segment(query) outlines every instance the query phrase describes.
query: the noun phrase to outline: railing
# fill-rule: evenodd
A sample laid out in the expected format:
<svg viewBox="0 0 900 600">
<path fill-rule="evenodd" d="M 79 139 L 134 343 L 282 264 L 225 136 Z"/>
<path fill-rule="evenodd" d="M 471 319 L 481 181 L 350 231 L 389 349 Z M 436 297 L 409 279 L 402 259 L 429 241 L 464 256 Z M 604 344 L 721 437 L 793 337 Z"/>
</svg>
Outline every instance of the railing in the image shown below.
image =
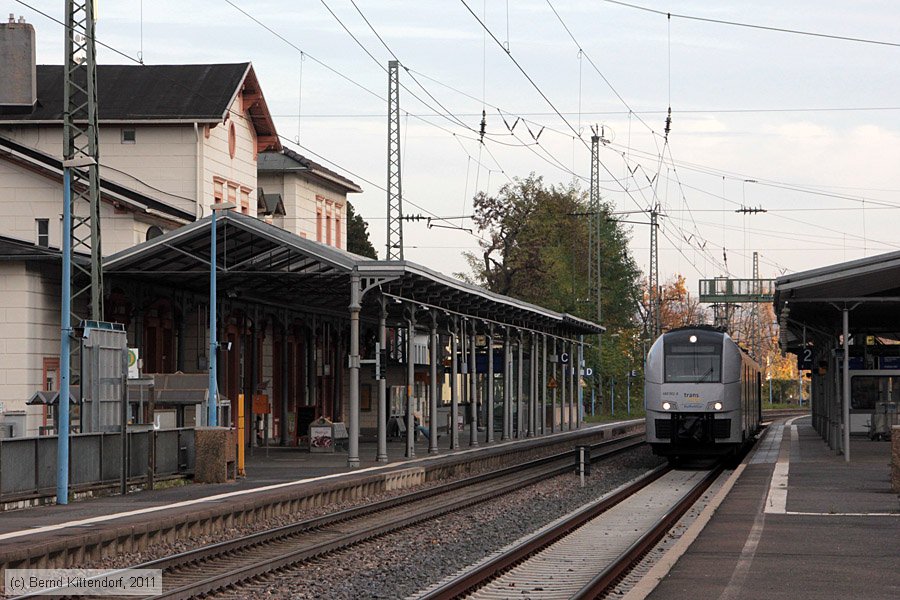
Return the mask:
<svg viewBox="0 0 900 600">
<path fill-rule="evenodd" d="M 699 302 L 770 302 L 774 299 L 775 285 L 775 279 L 744 279 L 717 278 L 713 279 L 699 279 Z"/>
<path fill-rule="evenodd" d="M 18 438 L 0 439 L 0 502 L 56 494 L 57 436 L 41 436 Z M 193 428 L 170 429 L 128 432 L 128 455 L 126 461 L 129 484 L 153 484 L 154 478 L 192 473 L 194 469 L 195 449 Z M 120 432 L 101 432 L 70 435 L 69 481 L 72 491 L 81 491 L 100 486 L 120 483 L 122 475 L 122 437 Z"/>
</svg>

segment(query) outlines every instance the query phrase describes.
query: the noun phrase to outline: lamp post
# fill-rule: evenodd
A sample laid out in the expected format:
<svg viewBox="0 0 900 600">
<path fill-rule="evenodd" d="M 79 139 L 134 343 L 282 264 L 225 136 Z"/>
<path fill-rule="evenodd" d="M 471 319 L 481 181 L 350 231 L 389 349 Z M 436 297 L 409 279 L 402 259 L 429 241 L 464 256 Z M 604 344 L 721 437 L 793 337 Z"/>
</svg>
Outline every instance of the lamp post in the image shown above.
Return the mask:
<svg viewBox="0 0 900 600">
<path fill-rule="evenodd" d="M 217 354 L 218 346 L 216 324 L 217 287 L 217 229 L 216 222 L 217 212 L 221 210 L 227 210 L 235 208 L 235 204 L 230 202 L 220 202 L 211 206 L 210 270 L 209 326 L 209 375 L 207 411 L 207 426 L 212 427 L 218 426 L 217 411 Z"/>
</svg>

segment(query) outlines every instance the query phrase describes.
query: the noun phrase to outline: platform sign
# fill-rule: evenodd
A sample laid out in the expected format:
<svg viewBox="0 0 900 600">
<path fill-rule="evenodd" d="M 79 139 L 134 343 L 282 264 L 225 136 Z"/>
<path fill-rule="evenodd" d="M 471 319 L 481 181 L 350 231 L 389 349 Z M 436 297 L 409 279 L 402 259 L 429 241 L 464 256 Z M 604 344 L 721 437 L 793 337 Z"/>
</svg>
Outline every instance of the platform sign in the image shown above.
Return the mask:
<svg viewBox="0 0 900 600">
<path fill-rule="evenodd" d="M 810 370 L 814 368 L 813 359 L 813 349 L 808 347 L 807 348 L 803 348 L 797 356 L 797 360 L 798 370 L 802 371 L 806 370 Z M 851 359 L 851 366 L 852 364 L 852 357 Z"/>
<path fill-rule="evenodd" d="M 309 438 L 310 452 L 317 453 L 325 452 L 330 453 L 334 453 L 334 436 L 332 424 L 321 419 L 309 426 Z"/>
<path fill-rule="evenodd" d="M 880 364 L 880 369 L 891 370 L 900 370 L 900 356 L 883 356 L 879 358 Z"/>
<path fill-rule="evenodd" d="M 555 389 L 558 387 L 558 383 L 555 377 L 550 377 L 550 378 L 547 384 L 547 387 L 551 389 Z"/>
<path fill-rule="evenodd" d="M 564 364 L 568 364 L 570 358 L 569 353 L 563 352 L 564 353 L 560 353 L 559 358 L 560 363 Z"/>
<path fill-rule="evenodd" d="M 128 379 L 135 379 L 140 378 L 139 365 L 140 367 L 139 349 L 130 347 L 128 350 Z"/>
<path fill-rule="evenodd" d="M 253 397 L 253 413 L 258 415 L 261 414 L 269 414 L 271 411 L 269 403 L 268 395 L 258 394 Z"/>
</svg>

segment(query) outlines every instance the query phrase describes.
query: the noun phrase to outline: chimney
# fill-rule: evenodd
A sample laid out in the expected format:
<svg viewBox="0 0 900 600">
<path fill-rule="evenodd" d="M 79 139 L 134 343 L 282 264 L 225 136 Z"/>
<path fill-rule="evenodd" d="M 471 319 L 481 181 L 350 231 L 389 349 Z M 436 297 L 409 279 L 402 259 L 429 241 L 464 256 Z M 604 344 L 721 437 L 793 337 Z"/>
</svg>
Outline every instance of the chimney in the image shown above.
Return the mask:
<svg viewBox="0 0 900 600">
<path fill-rule="evenodd" d="M 10 14 L 8 23 L 0 23 L 0 83 L 0 112 L 31 112 L 37 99 L 36 81 L 35 30 L 31 24 L 25 22 L 24 17 L 20 17 L 17 23 L 14 15 Z"/>
</svg>

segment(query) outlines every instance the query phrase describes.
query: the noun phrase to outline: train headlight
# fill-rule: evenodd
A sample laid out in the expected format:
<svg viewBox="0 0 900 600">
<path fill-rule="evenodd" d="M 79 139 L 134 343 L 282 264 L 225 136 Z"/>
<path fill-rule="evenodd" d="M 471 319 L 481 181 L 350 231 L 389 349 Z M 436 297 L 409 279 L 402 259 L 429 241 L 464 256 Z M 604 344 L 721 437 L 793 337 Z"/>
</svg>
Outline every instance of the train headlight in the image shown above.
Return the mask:
<svg viewBox="0 0 900 600">
<path fill-rule="evenodd" d="M 667 411 L 677 407 L 674 403 L 667 401 L 666 401 L 662 403 L 662 408 Z"/>
<path fill-rule="evenodd" d="M 716 402 L 709 402 L 707 406 L 708 411 L 710 409 L 717 411 L 721 411 L 724 407 L 722 402 L 718 401 L 714 401 Z"/>
</svg>

